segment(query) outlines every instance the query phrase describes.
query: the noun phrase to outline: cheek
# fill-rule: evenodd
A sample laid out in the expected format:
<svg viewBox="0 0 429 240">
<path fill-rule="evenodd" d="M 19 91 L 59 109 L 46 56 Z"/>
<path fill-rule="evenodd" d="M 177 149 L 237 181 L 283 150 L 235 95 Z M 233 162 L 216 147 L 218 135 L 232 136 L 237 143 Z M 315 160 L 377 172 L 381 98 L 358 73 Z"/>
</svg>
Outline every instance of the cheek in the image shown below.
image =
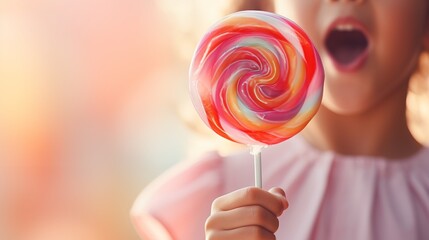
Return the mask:
<svg viewBox="0 0 429 240">
<path fill-rule="evenodd" d="M 306 31 L 311 26 L 315 26 L 317 13 L 320 9 L 321 4 L 319 0 L 275 0 L 275 12 L 292 20 L 302 27 Z"/>
<path fill-rule="evenodd" d="M 382 61 L 390 62 L 390 68 L 395 69 L 397 68 L 402 69 L 418 55 L 421 51 L 423 46 L 424 26 L 426 16 L 425 13 L 426 6 L 420 6 L 416 3 L 406 3 L 404 4 L 394 3 L 383 7 L 385 9 L 378 8 L 379 10 L 376 14 L 376 45 L 375 49 L 380 57 L 383 57 Z M 411 2 L 417 1 L 419 0 L 411 0 Z M 404 1 L 395 1 L 399 3 Z"/>
<path fill-rule="evenodd" d="M 320 30 L 323 28 L 319 25 L 324 21 L 320 21 L 321 1 L 319 0 L 277 0 L 275 7 L 277 13 L 286 17 L 290 19 L 300 26 L 305 32 L 309 37 L 315 46 L 319 51 L 323 48 L 323 40 L 320 38 L 321 34 Z"/>
<path fill-rule="evenodd" d="M 390 11 L 388 15 L 380 15 L 377 27 L 378 28 L 375 45 L 375 63 L 372 67 L 377 79 L 378 88 L 382 88 L 387 91 L 384 87 L 388 86 L 394 88 L 405 81 L 408 81 L 410 76 L 414 70 L 423 47 L 423 23 L 424 21 L 423 14 L 419 15 L 419 11 L 413 10 L 412 12 L 409 8 L 403 7 L 404 11 Z M 386 19 L 399 19 L 396 21 L 386 21 Z"/>
</svg>

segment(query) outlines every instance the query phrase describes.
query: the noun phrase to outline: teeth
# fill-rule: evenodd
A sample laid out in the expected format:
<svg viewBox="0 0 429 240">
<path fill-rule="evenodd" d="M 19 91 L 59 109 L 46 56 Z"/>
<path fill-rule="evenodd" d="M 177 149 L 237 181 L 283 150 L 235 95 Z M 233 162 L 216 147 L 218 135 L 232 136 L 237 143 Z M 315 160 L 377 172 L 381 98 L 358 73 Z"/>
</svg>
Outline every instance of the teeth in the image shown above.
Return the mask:
<svg viewBox="0 0 429 240">
<path fill-rule="evenodd" d="M 353 31 L 355 29 L 353 25 L 349 24 L 340 24 L 342 25 L 337 25 L 336 28 L 337 30 L 344 31 Z"/>
</svg>

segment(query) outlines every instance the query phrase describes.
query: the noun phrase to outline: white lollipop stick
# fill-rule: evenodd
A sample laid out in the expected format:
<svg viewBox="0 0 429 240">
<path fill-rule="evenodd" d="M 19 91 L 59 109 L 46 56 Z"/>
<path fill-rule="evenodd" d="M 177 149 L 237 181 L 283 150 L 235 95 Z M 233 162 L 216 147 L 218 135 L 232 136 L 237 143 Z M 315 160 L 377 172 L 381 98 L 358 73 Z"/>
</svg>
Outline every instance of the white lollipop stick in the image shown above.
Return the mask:
<svg viewBox="0 0 429 240">
<path fill-rule="evenodd" d="M 256 145 L 252 145 L 251 148 L 251 153 L 254 157 L 254 168 L 255 182 L 255 186 L 259 188 L 262 188 L 262 174 L 261 155 L 261 151 L 263 147 L 261 146 Z"/>
</svg>

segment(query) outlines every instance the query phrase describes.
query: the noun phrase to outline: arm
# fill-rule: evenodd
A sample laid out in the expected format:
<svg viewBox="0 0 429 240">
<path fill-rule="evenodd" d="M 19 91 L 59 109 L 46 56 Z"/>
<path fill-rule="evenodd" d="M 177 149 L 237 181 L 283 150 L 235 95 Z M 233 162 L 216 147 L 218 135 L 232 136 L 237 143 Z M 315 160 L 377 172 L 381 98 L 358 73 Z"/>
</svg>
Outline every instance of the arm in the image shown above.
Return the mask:
<svg viewBox="0 0 429 240">
<path fill-rule="evenodd" d="M 159 177 L 147 187 L 145 189 L 136 200 L 131 210 L 131 217 L 137 232 L 144 240 L 200 240 L 204 238 L 204 223 L 207 217 L 210 213 L 210 204 L 214 199 L 222 194 L 223 188 L 222 158 L 216 153 L 211 153 L 204 156 L 197 161 L 187 162 L 183 162 L 169 170 Z"/>
</svg>

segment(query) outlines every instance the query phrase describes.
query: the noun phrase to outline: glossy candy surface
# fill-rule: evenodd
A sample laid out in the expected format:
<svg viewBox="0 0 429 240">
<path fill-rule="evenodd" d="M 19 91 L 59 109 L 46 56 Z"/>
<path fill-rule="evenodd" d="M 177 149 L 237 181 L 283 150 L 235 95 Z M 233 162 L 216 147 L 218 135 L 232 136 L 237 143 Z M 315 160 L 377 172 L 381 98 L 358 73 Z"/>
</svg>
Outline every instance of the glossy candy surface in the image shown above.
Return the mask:
<svg viewBox="0 0 429 240">
<path fill-rule="evenodd" d="M 293 136 L 303 129 L 315 114 L 321 102 L 323 88 L 324 72 L 318 53 L 308 37 L 301 28 L 291 21 L 277 14 L 260 11 L 240 11 L 227 16 L 215 24 L 204 36 L 199 43 L 193 57 L 189 73 L 190 77 L 189 83 L 191 99 L 199 115 L 210 128 L 220 135 L 235 142 L 252 145 L 267 145 L 279 143 Z"/>
</svg>

